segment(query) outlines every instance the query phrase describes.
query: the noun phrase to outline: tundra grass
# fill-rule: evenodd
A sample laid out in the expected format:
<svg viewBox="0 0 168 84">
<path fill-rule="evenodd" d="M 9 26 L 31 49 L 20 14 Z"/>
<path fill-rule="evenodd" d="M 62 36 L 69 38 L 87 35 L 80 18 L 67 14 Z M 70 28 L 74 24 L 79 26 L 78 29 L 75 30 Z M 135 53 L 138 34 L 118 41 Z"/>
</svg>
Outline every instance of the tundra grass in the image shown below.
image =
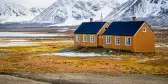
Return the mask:
<svg viewBox="0 0 168 84">
<path fill-rule="evenodd" d="M 0 72 L 103 72 L 120 73 L 124 73 L 143 74 L 168 74 L 168 67 L 167 60 L 160 59 L 151 61 L 147 61 L 143 63 L 138 62 L 138 60 L 125 59 L 121 60 L 110 60 L 106 59 L 111 57 L 91 57 L 87 58 L 73 57 L 68 57 L 50 56 L 22 56 L 24 57 L 18 56 L 7 56 L 3 57 L 0 57 L 1 64 L 0 65 Z"/>
<path fill-rule="evenodd" d="M 5 56 L 5 54 L 8 55 L 20 55 L 18 56 L 23 55 L 35 54 L 46 53 L 54 53 L 59 50 L 70 47 L 74 46 L 73 45 L 73 43 L 69 43 L 59 42 L 53 42 L 49 43 L 38 43 L 41 45 L 37 46 L 30 46 L 20 47 L 16 46 L 12 47 L 0 47 L 0 51 L 2 55 L 2 52 Z"/>
<path fill-rule="evenodd" d="M 168 53 L 167 48 L 156 48 L 156 53 L 143 53 L 139 54 L 127 52 L 121 52 L 123 51 L 112 53 L 117 55 L 113 56 L 109 56 L 93 57 L 73 57 L 53 56 L 41 56 L 38 54 L 45 53 L 53 53 L 57 51 L 59 51 L 63 49 L 66 49 L 73 46 L 73 43 L 63 42 L 52 42 L 50 43 L 43 43 L 42 42 L 40 46 L 18 47 L 2 47 L 0 48 L 0 52 L 6 53 L 6 56 L 4 53 L 4 56 L 0 56 L 0 72 L 51 72 L 74 72 L 72 73 L 79 72 L 83 73 L 88 72 L 92 72 L 96 73 L 97 72 L 102 73 L 106 72 L 111 73 L 122 73 L 143 74 L 164 74 L 168 75 Z M 96 52 L 98 50 L 91 50 Z M 33 40 L 37 42 L 39 41 L 37 40 Z M 119 60 L 114 58 L 120 58 Z M 115 56 L 118 55 L 120 56 Z"/>
</svg>

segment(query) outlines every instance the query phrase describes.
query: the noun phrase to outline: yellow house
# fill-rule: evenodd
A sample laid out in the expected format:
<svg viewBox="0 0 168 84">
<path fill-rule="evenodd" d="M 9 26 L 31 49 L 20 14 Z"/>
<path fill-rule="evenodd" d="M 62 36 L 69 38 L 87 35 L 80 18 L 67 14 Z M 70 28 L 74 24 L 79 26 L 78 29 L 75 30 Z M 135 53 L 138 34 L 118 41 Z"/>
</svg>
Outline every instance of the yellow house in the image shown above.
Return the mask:
<svg viewBox="0 0 168 84">
<path fill-rule="evenodd" d="M 91 47 L 95 47 L 102 46 L 103 44 L 102 36 L 105 31 L 109 26 L 106 22 L 85 22 L 81 24 L 74 33 L 75 42 L 74 40 L 75 47 L 76 46 Z"/>
<path fill-rule="evenodd" d="M 154 33 L 153 33 L 148 25 L 145 21 L 128 21 L 126 22 L 115 22 L 111 23 L 111 24 L 108 29 L 104 32 L 103 37 L 103 47 L 106 48 L 118 49 L 123 50 L 127 50 L 133 52 L 155 52 L 155 37 Z"/>
<path fill-rule="evenodd" d="M 127 50 L 133 52 L 155 52 L 155 36 L 151 29 L 145 21 L 124 21 L 122 22 L 112 22 L 110 26 L 105 22 L 86 22 L 81 24 L 75 32 L 74 35 L 75 40 L 74 42 L 75 46 L 92 47 L 98 47 L 98 46 L 106 48 L 118 49 L 123 50 Z"/>
</svg>

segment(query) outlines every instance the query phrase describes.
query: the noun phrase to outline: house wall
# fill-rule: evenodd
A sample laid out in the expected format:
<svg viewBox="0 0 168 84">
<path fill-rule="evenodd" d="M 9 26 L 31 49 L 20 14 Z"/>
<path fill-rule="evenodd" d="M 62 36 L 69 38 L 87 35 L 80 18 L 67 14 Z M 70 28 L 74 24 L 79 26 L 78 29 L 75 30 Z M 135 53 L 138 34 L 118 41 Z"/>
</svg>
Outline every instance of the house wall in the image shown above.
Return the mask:
<svg viewBox="0 0 168 84">
<path fill-rule="evenodd" d="M 74 37 L 74 45 L 77 46 L 81 46 L 86 47 L 90 46 L 91 47 L 95 47 L 102 46 L 103 42 L 102 39 L 102 35 L 105 31 L 107 27 L 108 29 L 109 25 L 106 23 L 100 30 L 98 33 L 99 34 L 75 34 Z M 93 43 L 90 42 L 90 36 L 93 35 L 95 36 L 95 42 Z M 83 35 L 87 35 L 88 36 L 87 40 L 89 40 L 87 42 L 83 42 Z M 80 37 L 80 42 L 76 42 L 76 35 L 79 35 Z"/>
<path fill-rule="evenodd" d="M 131 36 L 119 36 L 120 38 L 120 45 L 116 45 L 115 42 L 115 37 L 117 36 L 111 35 L 103 35 L 103 47 L 106 48 L 119 49 L 123 50 L 127 50 L 132 51 L 133 49 L 133 37 Z M 125 39 L 126 37 L 130 37 L 131 39 L 131 45 L 130 46 L 126 46 L 125 43 Z M 110 36 L 111 38 L 111 44 L 106 44 L 106 36 Z"/>
<path fill-rule="evenodd" d="M 102 47 L 103 45 L 103 34 L 109 26 L 107 23 L 101 28 L 101 29 L 98 33 L 98 46 Z"/>
<path fill-rule="evenodd" d="M 117 36 L 111 35 L 101 35 L 103 34 L 105 30 L 109 25 L 107 24 L 104 26 L 102 28 L 98 33 L 99 34 L 75 34 L 74 37 L 74 42 L 75 46 L 92 47 L 103 46 L 105 48 L 110 48 L 114 49 L 127 50 L 134 52 L 155 52 L 155 37 L 153 33 L 146 23 L 144 23 L 134 36 L 119 36 L 120 38 L 120 45 L 116 45 L 115 42 L 115 37 Z M 125 45 L 125 39 L 126 37 L 130 37 L 131 39 L 131 45 L 129 46 Z M 106 44 L 106 36 L 110 36 L 111 38 L 111 44 Z M 93 43 L 90 42 L 90 36 L 93 35 L 95 36 L 95 42 Z M 87 37 L 87 42 L 83 42 L 83 35 L 87 35 L 88 39 Z M 80 37 L 80 42 L 76 42 L 76 35 L 79 35 Z M 146 32 L 143 32 L 143 28 L 146 28 Z"/>
<path fill-rule="evenodd" d="M 74 37 L 74 45 L 77 46 L 90 47 L 88 46 L 93 47 L 97 47 L 98 45 L 98 36 L 95 34 L 75 34 Z M 90 36 L 93 36 L 91 35 L 95 36 L 95 40 L 94 43 L 91 43 L 90 40 Z M 83 35 L 87 35 L 87 42 L 83 42 Z M 76 36 L 79 35 L 80 37 L 80 41 L 78 42 L 76 42 Z"/>
<path fill-rule="evenodd" d="M 153 33 L 146 23 L 144 23 L 138 31 L 134 37 L 134 47 L 133 52 L 155 52 L 155 37 Z M 143 29 L 146 28 L 146 32 L 143 32 Z"/>
<path fill-rule="evenodd" d="M 108 28 L 110 26 L 106 23 L 100 30 L 98 33 L 98 35 L 103 35 L 104 31 L 105 33 L 106 28 Z"/>
</svg>

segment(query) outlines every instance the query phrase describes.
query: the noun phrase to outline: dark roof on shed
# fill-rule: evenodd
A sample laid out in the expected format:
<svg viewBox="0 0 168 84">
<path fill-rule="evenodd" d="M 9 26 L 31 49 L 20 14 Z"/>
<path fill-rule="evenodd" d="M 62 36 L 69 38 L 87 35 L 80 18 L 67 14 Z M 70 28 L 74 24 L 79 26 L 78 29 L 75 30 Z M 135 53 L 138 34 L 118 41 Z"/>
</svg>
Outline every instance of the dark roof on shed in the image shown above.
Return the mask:
<svg viewBox="0 0 168 84">
<path fill-rule="evenodd" d="M 107 22 L 83 22 L 74 33 L 75 34 L 97 34 L 100 30 L 105 24 Z"/>
<path fill-rule="evenodd" d="M 120 21 L 122 22 L 112 22 L 108 29 L 104 32 L 104 35 L 110 35 L 125 36 L 134 36 L 139 29 L 145 21 L 124 21 L 126 22 L 122 21 L 124 22 Z"/>
</svg>

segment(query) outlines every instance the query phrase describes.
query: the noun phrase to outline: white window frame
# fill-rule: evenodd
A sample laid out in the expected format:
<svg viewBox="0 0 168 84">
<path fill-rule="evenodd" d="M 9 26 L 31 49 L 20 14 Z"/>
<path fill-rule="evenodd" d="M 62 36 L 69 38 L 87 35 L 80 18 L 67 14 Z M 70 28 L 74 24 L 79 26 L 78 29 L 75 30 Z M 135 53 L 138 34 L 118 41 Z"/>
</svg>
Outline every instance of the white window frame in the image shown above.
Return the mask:
<svg viewBox="0 0 168 84">
<path fill-rule="evenodd" d="M 106 36 L 106 44 L 111 44 L 111 36 Z"/>
<path fill-rule="evenodd" d="M 80 42 L 80 36 L 78 35 L 76 35 L 76 42 Z"/>
<path fill-rule="evenodd" d="M 95 37 L 96 36 L 92 35 L 90 37 L 90 43 L 94 43 L 95 41 Z"/>
<path fill-rule="evenodd" d="M 120 45 L 121 40 L 119 36 L 116 36 L 115 39 L 115 45 Z"/>
<path fill-rule="evenodd" d="M 83 42 L 87 42 L 87 35 L 83 35 Z"/>
<path fill-rule="evenodd" d="M 147 32 L 147 28 L 143 28 L 143 32 Z"/>
<path fill-rule="evenodd" d="M 125 45 L 127 46 L 131 46 L 131 37 L 125 37 Z M 126 43 L 128 42 L 128 39 L 130 39 L 130 44 Z"/>
</svg>

